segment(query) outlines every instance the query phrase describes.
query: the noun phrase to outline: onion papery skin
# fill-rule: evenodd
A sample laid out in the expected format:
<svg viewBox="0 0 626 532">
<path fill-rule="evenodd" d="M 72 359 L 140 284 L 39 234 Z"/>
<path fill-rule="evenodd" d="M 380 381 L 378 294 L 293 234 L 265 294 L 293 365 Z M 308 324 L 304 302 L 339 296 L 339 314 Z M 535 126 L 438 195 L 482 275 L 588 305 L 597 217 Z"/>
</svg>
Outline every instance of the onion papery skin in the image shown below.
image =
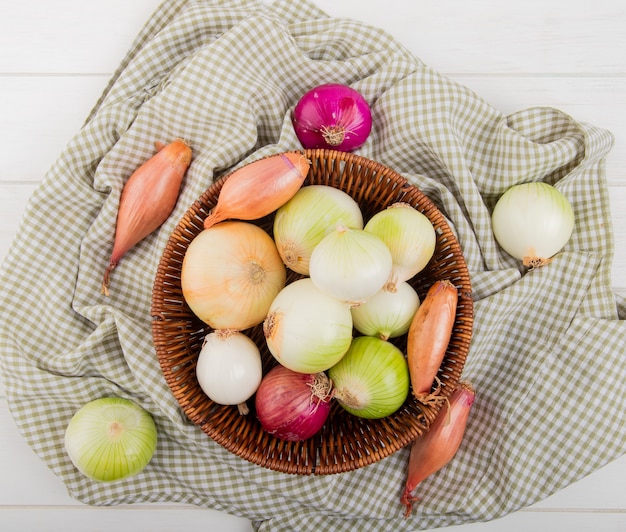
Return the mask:
<svg viewBox="0 0 626 532">
<path fill-rule="evenodd" d="M 403 354 L 398 348 L 389 342 L 375 337 L 361 336 L 355 338 L 345 356 L 334 366 L 327 371 L 334 388 L 334 397 L 345 410 L 358 417 L 370 419 L 378 419 L 389 416 L 400 408 L 408 396 L 410 379 L 407 363 Z"/>
<path fill-rule="evenodd" d="M 352 338 L 353 327 L 350 309 L 348 305 L 322 292 L 314 286 L 310 278 L 303 278 L 288 285 L 281 291 L 272 303 L 267 317 L 263 325 L 263 329 L 269 351 L 279 363 L 294 371 L 302 373 L 316 373 L 327 370 L 341 359 L 349 348 Z"/>
<path fill-rule="evenodd" d="M 398 202 L 375 214 L 365 225 L 365 230 L 379 237 L 387 246 L 391 253 L 393 266 L 387 289 L 393 291 L 398 283 L 409 280 L 424 269 L 434 254 L 436 243 L 436 235 L 433 225 L 427 217 L 407 203 Z"/>
<path fill-rule="evenodd" d="M 376 294 L 386 283 L 391 275 L 393 263 L 391 253 L 383 241 L 375 235 L 364 230 L 353 229 L 338 225 L 333 231 L 323 238 L 313 251 L 309 266 L 310 277 L 317 288 L 331 296 L 351 304 L 357 304 Z"/>
<path fill-rule="evenodd" d="M 308 439 L 321 430 L 329 415 L 331 406 L 332 386 L 327 376 L 322 372 L 314 374 L 305 374 L 292 371 L 281 365 L 277 365 L 268 372 L 263 379 L 257 391 L 255 398 L 255 405 L 257 416 L 264 430 L 278 438 L 289 441 L 300 441 Z"/>
<path fill-rule="evenodd" d="M 368 138 L 372 128 L 372 119 L 371 110 L 365 98 L 357 90 L 342 84 L 331 83 L 318 86 L 306 92 L 297 103 L 292 114 L 292 121 L 295 132 L 303 147 L 313 149 L 320 148 L 331 149 L 347 152 L 352 151 L 362 146 Z"/>
<path fill-rule="evenodd" d="M 354 326 L 357 331 L 366 336 L 374 336 L 385 340 L 398 337 L 408 332 L 414 316 L 420 305 L 420 299 L 414 288 L 405 281 L 395 285 L 395 290 L 389 291 L 384 287 L 377 293 L 362 303 L 351 308 Z"/>
<path fill-rule="evenodd" d="M 540 267 L 549 262 L 553 256 L 561 250 L 569 240 L 573 231 L 575 220 L 574 212 L 568 200 L 558 189 L 544 182 L 530 182 L 511 187 L 501 196 L 494 208 L 492 215 L 493 233 L 499 245 L 510 255 L 522 261 L 526 267 Z"/>
<path fill-rule="evenodd" d="M 189 245 L 184 257 L 181 272 L 181 285 L 184 298 L 194 314 L 214 329 L 244 330 L 262 323 L 267 314 L 270 304 L 286 283 L 286 269 L 279 255 L 273 240 L 263 229 L 251 223 L 240 221 L 224 221 L 200 232 Z"/>
<path fill-rule="evenodd" d="M 259 349 L 251 339 L 241 332 L 230 330 L 218 330 L 210 333 L 206 336 L 197 361 L 196 372 L 199 385 L 206 395 L 217 404 L 226 405 L 238 405 L 240 413 L 247 414 L 249 409 L 244 404 L 255 392 L 259 386 L 262 379 L 262 361 Z"/>
<path fill-rule="evenodd" d="M 110 482 L 134 476 L 143 470 L 150 461 L 156 449 L 157 443 L 157 430 L 153 419 L 147 411 L 137 404 L 127 399 L 118 397 L 107 397 L 91 401 L 82 406 L 72 417 L 65 431 L 64 442 L 66 451 L 72 462 L 81 473 L 95 481 Z"/>
<path fill-rule="evenodd" d="M 303 275 L 309 275 L 309 262 L 313 250 L 322 239 L 339 224 L 352 228 L 363 229 L 364 223 L 362 213 L 359 206 L 351 196 L 339 189 L 325 185 L 310 185 L 301 188 L 288 202 L 277 210 L 273 226 L 273 233 L 275 242 L 280 255 L 285 265 L 293 271 Z"/>
</svg>

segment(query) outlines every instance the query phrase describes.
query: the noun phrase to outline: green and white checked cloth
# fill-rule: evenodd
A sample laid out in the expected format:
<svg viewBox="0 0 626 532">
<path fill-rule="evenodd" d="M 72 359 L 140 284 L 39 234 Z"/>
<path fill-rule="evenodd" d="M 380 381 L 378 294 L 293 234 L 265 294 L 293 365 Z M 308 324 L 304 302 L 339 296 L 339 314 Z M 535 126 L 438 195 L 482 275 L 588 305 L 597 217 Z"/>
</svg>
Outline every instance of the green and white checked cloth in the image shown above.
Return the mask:
<svg viewBox="0 0 626 532">
<path fill-rule="evenodd" d="M 31 198 L 15 240 L 0 273 L 0 361 L 10 410 L 23 437 L 80 502 L 99 505 L 153 501 L 178 501 L 218 509 L 251 519 L 258 531 L 386 531 L 417 530 L 496 518 L 542 499 L 626 452 L 626 332 L 624 303 L 612 293 L 610 279 L 613 242 L 603 161 L 612 144 L 611 134 L 550 108 L 532 108 L 505 117 L 469 90 L 439 75 L 383 32 L 354 21 L 332 19 L 304 0 L 279 0 L 271 7 L 254 0 L 171 0 L 163 3 L 144 27 L 81 130 L 71 140 Z M 290 111 L 306 89 L 328 81 L 351 84 L 371 102 L 375 128 L 358 153 L 392 167 L 424 191 L 448 217 L 463 246 L 471 272 L 475 299 L 475 334 L 464 374 L 476 387 L 477 397 L 462 446 L 452 463 L 419 486 L 422 501 L 406 521 L 400 501 L 407 470 L 408 448 L 378 463 L 350 473 L 320 477 L 299 477 L 274 472 L 251 464 L 224 450 L 186 419 L 163 379 L 152 343 L 150 308 L 152 282 L 164 245 L 181 216 L 218 175 L 260 156 L 301 147 L 290 125 Z M 155 418 L 159 433 L 158 449 L 148 467 L 136 477 L 110 484 L 90 482 L 73 467 L 63 448 L 64 429 L 75 411 L 89 400 L 112 394 L 140 402 Z M 153 153 L 153 141 L 169 141 L 177 137 L 188 138 L 195 154 L 175 210 L 164 226 L 127 254 L 113 274 L 111 298 L 100 296 L 100 283 L 112 247 L 118 202 L 126 178 Z M 498 196 L 512 184 L 539 179 L 555 184 L 572 201 L 577 221 L 571 241 L 549 266 L 526 273 L 497 247 L 490 228 L 490 212 Z"/>
</svg>

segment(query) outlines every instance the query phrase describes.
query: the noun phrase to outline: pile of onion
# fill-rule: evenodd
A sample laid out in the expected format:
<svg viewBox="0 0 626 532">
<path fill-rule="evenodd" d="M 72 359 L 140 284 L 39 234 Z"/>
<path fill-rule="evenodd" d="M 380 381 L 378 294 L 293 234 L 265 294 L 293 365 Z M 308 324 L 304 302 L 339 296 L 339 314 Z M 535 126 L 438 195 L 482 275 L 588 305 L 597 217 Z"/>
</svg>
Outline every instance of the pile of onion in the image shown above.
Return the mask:
<svg viewBox="0 0 626 532">
<path fill-rule="evenodd" d="M 365 225 L 359 204 L 347 193 L 327 185 L 305 185 L 294 193 L 289 179 L 283 202 L 276 209 L 271 233 L 250 222 L 271 207 L 256 205 L 248 194 L 237 205 L 248 205 L 249 211 L 235 211 L 231 195 L 218 202 L 221 213 L 239 213 L 240 220 L 218 220 L 214 216 L 187 248 L 181 271 L 181 285 L 184 298 L 193 312 L 214 330 L 206 336 L 195 368 L 200 387 L 214 403 L 237 406 L 241 414 L 249 413 L 247 402 L 254 398 L 255 413 L 264 429 L 278 438 L 297 442 L 311 437 L 321 429 L 329 415 L 331 399 L 355 416 L 371 419 L 385 418 L 399 409 L 408 396 L 411 378 L 406 356 L 388 340 L 408 333 L 421 304 L 418 295 L 407 281 L 421 271 L 431 259 L 435 245 L 435 230 L 427 217 L 406 203 L 397 203 L 375 214 Z M 260 349 L 245 333 L 246 329 L 262 324 L 266 346 L 278 364 L 263 377 Z M 232 180 L 238 199 L 251 176 L 244 167 Z M 265 161 L 279 176 L 292 172 L 284 159 Z M 287 285 L 287 268 L 303 276 Z M 311 98 L 319 100 L 321 92 L 314 92 Z M 294 171 L 301 178 L 306 169 Z"/>
</svg>

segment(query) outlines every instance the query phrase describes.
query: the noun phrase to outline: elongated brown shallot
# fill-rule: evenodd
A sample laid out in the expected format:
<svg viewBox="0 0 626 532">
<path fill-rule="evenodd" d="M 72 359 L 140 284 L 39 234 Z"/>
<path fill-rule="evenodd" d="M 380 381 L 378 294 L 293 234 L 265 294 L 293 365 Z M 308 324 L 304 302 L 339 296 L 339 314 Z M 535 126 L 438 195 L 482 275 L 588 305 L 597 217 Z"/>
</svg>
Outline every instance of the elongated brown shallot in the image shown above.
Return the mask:
<svg viewBox="0 0 626 532">
<path fill-rule="evenodd" d="M 217 203 L 208 216 L 204 219 L 204 228 L 207 229 L 219 222 L 227 219 L 248 220 L 255 220 L 269 214 L 287 202 L 300 188 L 309 171 L 310 163 L 302 154 L 295 152 L 290 152 L 270 156 L 257 160 L 234 171 L 226 180 L 221 188 Z"/>
<path fill-rule="evenodd" d="M 401 501 L 405 508 L 404 516 L 408 517 L 411 513 L 413 503 L 421 500 L 413 495 L 415 489 L 422 481 L 448 464 L 452 459 L 458 450 L 462 441 L 471 407 L 475 398 L 475 390 L 469 381 L 461 381 L 452 393 L 449 399 L 449 405 L 444 405 L 433 422 L 427 433 L 419 437 L 412 443 L 408 467 L 408 475 Z"/>
<path fill-rule="evenodd" d="M 155 143 L 158 152 L 135 170 L 131 175 L 123 188 L 118 210 L 115 237 L 113 249 L 108 266 L 105 271 L 101 289 L 102 294 L 109 296 L 110 274 L 128 250 L 163 224 L 174 208 L 178 197 L 182 180 L 191 161 L 192 152 L 186 141 L 177 139 L 166 145 L 159 142 Z"/>
<path fill-rule="evenodd" d="M 407 357 L 411 379 L 412 392 L 420 402 L 426 403 L 438 400 L 435 392 L 431 393 L 432 386 L 442 362 L 449 343 L 455 321 L 458 298 L 458 292 L 456 288 L 449 280 L 439 280 L 432 285 L 417 311 L 411 323 L 407 338 Z"/>
</svg>

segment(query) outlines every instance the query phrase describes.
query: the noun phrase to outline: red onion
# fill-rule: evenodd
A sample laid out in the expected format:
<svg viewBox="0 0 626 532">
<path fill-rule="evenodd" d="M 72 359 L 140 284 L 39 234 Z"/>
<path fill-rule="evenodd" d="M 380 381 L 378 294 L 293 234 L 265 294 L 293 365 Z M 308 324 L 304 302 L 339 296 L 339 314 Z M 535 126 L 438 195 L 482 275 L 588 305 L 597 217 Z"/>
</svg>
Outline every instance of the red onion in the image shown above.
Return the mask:
<svg viewBox="0 0 626 532">
<path fill-rule="evenodd" d="M 331 382 L 323 372 L 312 374 L 297 373 L 281 365 L 277 365 L 269 371 L 262 381 L 257 391 L 255 400 L 257 416 L 264 430 L 281 439 L 291 441 L 299 441 L 304 440 L 312 436 L 320 430 L 328 417 L 330 410 L 331 388 Z"/>
<path fill-rule="evenodd" d="M 332 83 L 318 86 L 305 93 L 298 102 L 293 112 L 292 121 L 297 136 L 304 148 L 310 149 L 321 148 L 333 149 L 346 152 L 351 151 L 361 146 L 366 140 L 371 130 L 372 120 L 370 108 L 364 97 L 357 91 L 349 86 Z"/>
</svg>

